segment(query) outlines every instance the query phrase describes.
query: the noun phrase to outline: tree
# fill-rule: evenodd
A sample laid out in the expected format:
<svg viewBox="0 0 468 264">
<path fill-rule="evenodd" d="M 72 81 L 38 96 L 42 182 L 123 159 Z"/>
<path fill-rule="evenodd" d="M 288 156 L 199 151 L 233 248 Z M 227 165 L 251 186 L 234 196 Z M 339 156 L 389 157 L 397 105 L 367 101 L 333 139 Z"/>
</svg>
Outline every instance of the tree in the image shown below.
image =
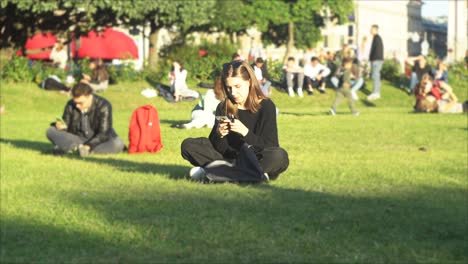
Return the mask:
<svg viewBox="0 0 468 264">
<path fill-rule="evenodd" d="M 158 39 L 157 38 L 160 28 L 177 28 L 183 35 L 197 28 L 210 23 L 212 16 L 211 14 L 215 4 L 215 0 L 193 0 L 189 1 L 177 0 L 170 1 L 164 0 L 132 0 L 124 1 L 102 0 L 45 0 L 41 1 L 33 0 L 0 0 L 0 17 L 1 47 L 24 47 L 26 39 L 38 31 L 51 31 L 55 33 L 64 32 L 73 32 L 77 36 L 92 29 L 98 29 L 105 26 L 122 25 L 132 26 L 136 25 L 149 24 L 151 29 L 150 38 L 150 51 L 149 66 L 154 69 L 157 65 L 158 53 L 156 48 Z"/>
<path fill-rule="evenodd" d="M 270 2 L 270 5 L 265 5 L 262 10 L 260 2 L 252 2 L 257 13 L 266 13 L 274 14 L 270 19 L 264 15 L 268 22 L 264 37 L 267 40 L 279 45 L 287 43 L 287 51 L 285 55 L 284 60 L 290 55 L 294 47 L 310 47 L 316 44 L 321 38 L 320 29 L 324 24 L 324 19 L 323 15 L 328 8 L 332 18 L 337 20 L 341 24 L 347 22 L 347 16 L 353 12 L 353 4 L 352 0 L 276 0 Z M 289 37 L 285 38 L 286 34 Z"/>
<path fill-rule="evenodd" d="M 177 28 L 182 36 L 196 29 L 209 25 L 213 15 L 211 15 L 215 5 L 215 0 L 193 0 L 189 1 L 177 0 L 170 1 L 162 0 L 134 0 L 132 1 L 116 1 L 117 5 L 113 4 L 111 7 L 120 17 L 124 17 L 128 23 L 144 24 L 149 23 L 151 29 L 149 39 L 150 43 L 149 62 L 149 66 L 152 70 L 156 68 L 159 56 L 158 55 L 157 44 L 159 31 L 163 28 Z"/>
<path fill-rule="evenodd" d="M 216 16 L 213 23 L 221 30 L 229 32 L 243 33 L 247 27 L 254 25 L 263 33 L 264 40 L 279 45 L 287 44 L 287 52 L 285 58 L 287 57 L 294 47 L 309 47 L 314 45 L 321 38 L 320 29 L 324 24 L 324 19 L 323 14 L 326 9 L 330 10 L 331 17 L 341 23 L 346 23 L 348 15 L 352 13 L 353 9 L 353 4 L 352 0 L 278 0 L 264 1 L 242 0 L 228 1 L 218 0 L 216 11 Z"/>
</svg>

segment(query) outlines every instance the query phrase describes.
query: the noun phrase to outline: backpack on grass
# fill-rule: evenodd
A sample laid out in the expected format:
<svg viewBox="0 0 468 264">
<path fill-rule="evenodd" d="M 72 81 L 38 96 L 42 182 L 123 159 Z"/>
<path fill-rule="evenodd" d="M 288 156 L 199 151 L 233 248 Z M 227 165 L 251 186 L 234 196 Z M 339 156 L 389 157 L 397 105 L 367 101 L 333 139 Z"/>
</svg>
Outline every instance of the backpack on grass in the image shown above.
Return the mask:
<svg viewBox="0 0 468 264">
<path fill-rule="evenodd" d="M 153 106 L 149 105 L 145 105 L 138 108 L 133 112 L 130 122 L 129 129 L 129 145 L 128 150 L 130 154 L 135 153 L 149 152 L 153 153 L 157 152 L 161 150 L 163 146 L 161 140 L 160 123 L 157 110 Z"/>
</svg>

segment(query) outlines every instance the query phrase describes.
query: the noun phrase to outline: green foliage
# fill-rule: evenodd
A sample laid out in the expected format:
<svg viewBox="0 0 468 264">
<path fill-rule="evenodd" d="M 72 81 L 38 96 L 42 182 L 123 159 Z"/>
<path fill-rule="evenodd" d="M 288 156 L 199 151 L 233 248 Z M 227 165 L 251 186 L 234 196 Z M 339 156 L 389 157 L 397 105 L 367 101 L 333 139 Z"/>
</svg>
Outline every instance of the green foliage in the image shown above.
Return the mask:
<svg viewBox="0 0 468 264">
<path fill-rule="evenodd" d="M 2 80 L 7 81 L 19 82 L 22 81 L 32 81 L 34 78 L 31 71 L 29 66 L 28 65 L 29 60 L 25 57 L 21 57 L 15 56 L 3 67 L 2 74 Z"/>
<path fill-rule="evenodd" d="M 254 10 L 252 19 L 256 22 L 260 21 L 257 25 L 261 32 L 262 30 L 264 39 L 267 43 L 273 43 L 277 45 L 286 44 L 288 40 L 286 36 L 288 36 L 288 22 L 291 21 L 294 23 L 294 38 L 296 47 L 300 48 L 313 47 L 321 38 L 320 29 L 324 24 L 324 8 L 330 8 L 330 19 L 335 19 L 338 24 L 346 23 L 348 14 L 352 13 L 353 7 L 353 2 L 349 0 L 332 1 L 324 0 L 318 0 L 314 1 L 306 0 L 289 1 L 285 0 L 279 0 L 275 1 L 256 1 L 251 4 Z"/>
<path fill-rule="evenodd" d="M 109 76 L 111 83 L 128 82 L 142 81 L 145 78 L 146 72 L 142 71 L 139 71 L 135 70 L 133 62 L 123 62 L 122 64 L 118 65 L 111 65 L 107 66 L 107 71 L 108 69 Z"/>
<path fill-rule="evenodd" d="M 464 60 L 460 60 L 450 64 L 448 69 L 450 78 L 454 78 L 458 81 L 463 80 L 465 81 L 468 80 L 468 69 Z"/>
<path fill-rule="evenodd" d="M 400 82 L 401 74 L 401 67 L 398 61 L 391 59 L 385 59 L 381 71 L 382 80 L 383 79 L 387 80 L 393 83 L 398 83 Z"/>
<path fill-rule="evenodd" d="M 429 49 L 428 54 L 426 57 L 427 64 L 431 66 L 431 68 L 435 68 L 437 64 L 437 59 L 438 59 L 437 55 L 434 51 L 433 49 Z"/>
<path fill-rule="evenodd" d="M 272 60 L 268 61 L 268 72 L 270 76 L 270 79 L 276 82 L 281 82 L 281 81 L 283 77 L 283 64 L 281 61 L 277 60 Z"/>
<path fill-rule="evenodd" d="M 59 69 L 46 64 L 39 60 L 30 60 L 26 57 L 17 56 L 13 56 L 11 60 L 3 67 L 1 78 L 7 82 L 34 82 L 38 84 L 51 75 L 56 75 L 60 80 L 64 81 L 69 73 L 77 80 L 81 79 L 83 73 L 90 75 L 91 71 L 89 68 L 90 59 L 88 58 L 78 60 L 75 65 L 74 61 L 70 63 L 68 70 Z M 124 62 L 120 65 L 109 65 L 106 67 L 109 74 L 110 82 L 113 84 L 121 82 L 140 81 L 144 79 L 146 75 L 146 71 L 138 71 L 134 69 L 134 63 L 122 61 Z"/>
<path fill-rule="evenodd" d="M 40 61 L 32 61 L 25 57 L 17 56 L 13 56 L 11 59 L 3 68 L 1 76 L 2 80 L 8 82 L 34 82 L 38 84 L 44 80 L 51 75 L 55 75 L 61 79 L 65 81 L 66 71 L 45 65 Z"/>
<path fill-rule="evenodd" d="M 228 41 L 222 41 L 218 44 L 206 43 L 199 45 L 184 44 L 176 46 L 176 45 L 167 47 L 161 51 L 161 58 L 159 67 L 160 71 L 159 75 L 154 78 L 162 82 L 168 79 L 167 75 L 171 69 L 173 61 L 178 61 L 182 63 L 187 71 L 188 71 L 189 77 L 198 81 L 213 81 L 220 73 L 220 67 L 225 63 L 230 61 L 232 55 L 236 50 L 235 46 L 231 45 Z M 198 56 L 201 50 L 207 51 L 205 56 Z"/>
</svg>

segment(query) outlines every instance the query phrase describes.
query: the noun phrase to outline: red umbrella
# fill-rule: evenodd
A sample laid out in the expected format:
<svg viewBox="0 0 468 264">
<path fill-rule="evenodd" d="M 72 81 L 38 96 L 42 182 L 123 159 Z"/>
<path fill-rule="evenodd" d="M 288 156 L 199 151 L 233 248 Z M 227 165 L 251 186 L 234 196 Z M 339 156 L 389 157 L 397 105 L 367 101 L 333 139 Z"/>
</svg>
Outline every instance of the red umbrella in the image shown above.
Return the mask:
<svg viewBox="0 0 468 264">
<path fill-rule="evenodd" d="M 137 59 L 138 57 L 138 49 L 134 40 L 123 32 L 116 31 L 110 28 L 109 28 L 104 31 L 104 35 L 106 46 L 107 44 L 109 54 L 114 58 L 124 59 L 128 59 L 132 58 Z"/>
<path fill-rule="evenodd" d="M 79 40 L 78 47 L 78 55 L 77 53 L 78 58 L 83 58 L 87 57 L 92 58 L 98 58 L 107 59 L 109 56 L 108 52 L 108 48 L 106 44 L 102 35 L 94 31 L 90 31 L 86 36 L 81 36 Z M 73 46 L 72 50 L 75 50 Z"/>
<path fill-rule="evenodd" d="M 39 33 L 30 38 L 27 39 L 25 46 L 26 51 L 27 55 L 26 56 L 31 59 L 49 59 L 50 54 L 51 50 L 44 51 L 40 51 L 40 49 L 48 48 L 52 48 L 58 39 L 51 33 L 49 32 L 45 32 L 47 33 Z"/>
<path fill-rule="evenodd" d="M 56 43 L 57 39 L 52 33 L 48 32 L 44 33 L 39 33 L 30 38 L 28 38 L 25 45 L 25 49 L 29 49 L 30 50 L 46 48 L 51 47 Z"/>
<path fill-rule="evenodd" d="M 133 39 L 124 33 L 108 28 L 104 32 L 98 33 L 94 31 L 89 32 L 87 36 L 80 37 L 78 52 L 78 58 L 82 58 L 87 57 L 91 58 L 114 59 L 121 59 L 138 58 L 138 49 Z M 75 50 L 75 45 L 72 45 L 72 50 Z"/>
</svg>

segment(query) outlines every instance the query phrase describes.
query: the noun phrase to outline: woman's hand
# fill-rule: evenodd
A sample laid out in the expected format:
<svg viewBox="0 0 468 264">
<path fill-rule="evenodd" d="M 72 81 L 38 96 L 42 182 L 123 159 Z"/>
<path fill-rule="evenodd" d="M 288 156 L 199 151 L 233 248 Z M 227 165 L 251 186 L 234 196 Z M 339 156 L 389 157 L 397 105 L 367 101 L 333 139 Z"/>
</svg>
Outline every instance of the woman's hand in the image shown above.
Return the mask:
<svg viewBox="0 0 468 264">
<path fill-rule="evenodd" d="M 230 130 L 229 131 L 230 126 L 230 122 L 228 121 L 222 121 L 218 123 L 218 127 L 217 131 L 221 138 L 222 138 L 228 134 Z"/>
<path fill-rule="evenodd" d="M 83 73 L 82 76 L 83 76 L 83 80 L 90 81 L 91 79 L 91 77 L 87 74 Z"/>
<path fill-rule="evenodd" d="M 230 122 L 230 131 L 232 131 L 237 133 L 243 136 L 245 136 L 248 134 L 249 130 L 240 120 L 236 119 L 235 118 L 233 122 Z"/>
</svg>

